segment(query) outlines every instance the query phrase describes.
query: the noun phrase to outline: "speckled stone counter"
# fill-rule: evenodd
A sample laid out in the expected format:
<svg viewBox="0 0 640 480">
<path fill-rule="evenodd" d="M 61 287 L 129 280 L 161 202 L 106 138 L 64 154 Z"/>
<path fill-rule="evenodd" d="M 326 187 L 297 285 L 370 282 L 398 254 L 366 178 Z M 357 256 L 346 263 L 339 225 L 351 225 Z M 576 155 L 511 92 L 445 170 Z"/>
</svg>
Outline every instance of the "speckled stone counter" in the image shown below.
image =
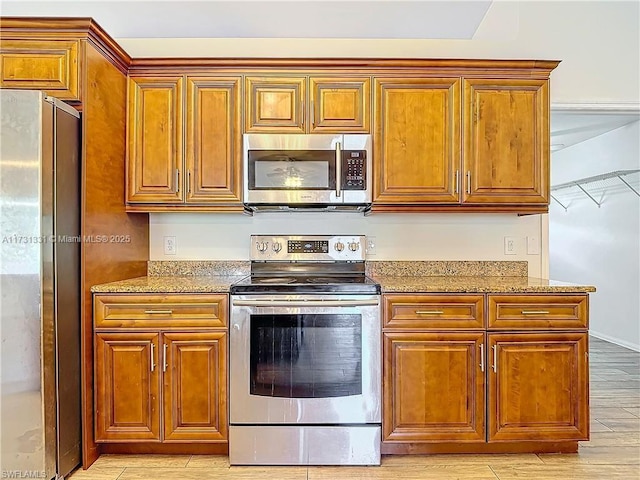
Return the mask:
<svg viewBox="0 0 640 480">
<path fill-rule="evenodd" d="M 528 270 L 528 262 L 524 261 L 366 261 L 366 271 L 369 276 L 407 276 L 412 277 L 435 276 L 462 276 L 466 277 L 487 276 L 493 277 L 497 276 L 520 277 L 526 277 Z"/>
<path fill-rule="evenodd" d="M 240 280 L 244 276 L 240 275 L 209 275 L 205 276 L 155 276 L 141 277 L 98 285 L 93 286 L 91 290 L 94 293 L 228 293 L 230 285 Z"/>
<path fill-rule="evenodd" d="M 406 276 L 372 275 L 373 279 L 380 283 L 382 293 L 582 293 L 593 292 L 597 289 L 592 286 L 580 285 L 539 278 L 515 276 L 462 276 L 458 275 L 438 276 Z"/>
</svg>

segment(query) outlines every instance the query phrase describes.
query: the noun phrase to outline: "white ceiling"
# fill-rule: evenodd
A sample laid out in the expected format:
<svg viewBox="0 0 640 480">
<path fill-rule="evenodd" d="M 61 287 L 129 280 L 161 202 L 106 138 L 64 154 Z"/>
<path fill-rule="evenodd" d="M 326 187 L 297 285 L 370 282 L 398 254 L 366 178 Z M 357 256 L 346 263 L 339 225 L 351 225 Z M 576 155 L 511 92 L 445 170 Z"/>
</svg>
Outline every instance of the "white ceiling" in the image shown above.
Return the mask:
<svg viewBox="0 0 640 480">
<path fill-rule="evenodd" d="M 445 1 L 423 0 L 398 1 L 390 0 L 350 0 L 248 1 L 244 0 L 184 1 L 2 1 L 2 14 L 8 16 L 80 16 L 93 17 L 113 38 L 340 38 L 379 39 L 472 39 L 492 1 Z"/>
</svg>

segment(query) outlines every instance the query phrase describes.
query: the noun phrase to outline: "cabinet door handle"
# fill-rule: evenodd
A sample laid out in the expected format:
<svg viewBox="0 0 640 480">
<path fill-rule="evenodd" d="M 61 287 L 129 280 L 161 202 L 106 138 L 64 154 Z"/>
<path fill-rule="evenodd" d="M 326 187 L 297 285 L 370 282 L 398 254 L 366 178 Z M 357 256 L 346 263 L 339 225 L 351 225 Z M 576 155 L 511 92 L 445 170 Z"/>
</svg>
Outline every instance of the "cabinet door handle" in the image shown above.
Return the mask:
<svg viewBox="0 0 640 480">
<path fill-rule="evenodd" d="M 172 315 L 172 310 L 145 310 L 144 312 L 145 314 L 154 315 Z"/>
<path fill-rule="evenodd" d="M 304 103 L 302 100 L 300 103 L 301 120 L 301 124 L 304 128 L 305 120 L 305 114 Z"/>
<path fill-rule="evenodd" d="M 167 366 L 168 368 L 167 359 L 167 348 L 168 346 L 165 342 L 163 345 L 163 372 L 166 372 Z"/>
<path fill-rule="evenodd" d="M 176 193 L 179 193 L 180 191 L 180 173 L 179 169 L 176 169 Z"/>
<path fill-rule="evenodd" d="M 485 368 L 484 359 L 484 345 L 482 342 L 479 346 L 480 352 L 480 366 L 481 372 L 484 372 Z"/>
<path fill-rule="evenodd" d="M 455 174 L 455 178 L 454 193 L 459 193 L 459 170 L 456 170 Z"/>
<path fill-rule="evenodd" d="M 548 314 L 551 312 L 544 310 L 522 310 L 521 313 L 523 315 L 543 315 Z"/>
<path fill-rule="evenodd" d="M 493 355 L 493 363 L 492 368 L 495 374 L 496 372 L 497 374 L 497 349 L 495 344 L 493 347 L 492 345 Z"/>
<path fill-rule="evenodd" d="M 191 193 L 191 175 L 190 168 L 187 172 L 187 181 L 188 193 Z"/>
<path fill-rule="evenodd" d="M 312 100 L 310 103 L 310 123 L 312 128 L 314 127 L 315 123 L 315 118 L 314 103 Z"/>
<path fill-rule="evenodd" d="M 469 195 L 471 194 L 471 172 L 469 171 L 467 171 L 466 175 L 467 181 L 466 190 Z"/>
<path fill-rule="evenodd" d="M 445 312 L 438 310 L 417 310 L 416 309 L 415 314 L 420 315 L 437 315 L 442 314 Z"/>
<path fill-rule="evenodd" d="M 154 371 L 156 366 L 155 361 L 155 344 L 153 343 L 151 343 L 150 354 L 150 358 L 151 367 L 150 369 L 152 373 Z"/>
<path fill-rule="evenodd" d="M 337 141 L 335 149 L 335 158 L 336 166 L 335 170 L 336 174 L 336 197 L 341 197 L 341 187 L 342 173 L 341 171 L 342 167 L 342 163 L 341 143 Z"/>
</svg>

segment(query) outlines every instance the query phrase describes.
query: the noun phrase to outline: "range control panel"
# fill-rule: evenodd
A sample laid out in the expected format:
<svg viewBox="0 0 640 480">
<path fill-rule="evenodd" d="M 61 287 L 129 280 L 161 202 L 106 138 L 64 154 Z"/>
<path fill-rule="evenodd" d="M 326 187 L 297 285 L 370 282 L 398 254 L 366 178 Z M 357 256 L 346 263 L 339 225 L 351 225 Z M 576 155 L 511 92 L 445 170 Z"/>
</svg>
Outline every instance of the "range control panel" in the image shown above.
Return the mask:
<svg viewBox="0 0 640 480">
<path fill-rule="evenodd" d="M 250 257 L 251 261 L 321 261 L 325 260 L 342 261 L 361 261 L 365 260 L 366 240 L 365 236 L 352 235 L 319 235 L 297 236 L 273 235 L 251 235 Z"/>
<path fill-rule="evenodd" d="M 366 151 L 362 150 L 347 150 L 342 152 L 342 170 L 341 181 L 343 190 L 366 190 Z"/>
</svg>

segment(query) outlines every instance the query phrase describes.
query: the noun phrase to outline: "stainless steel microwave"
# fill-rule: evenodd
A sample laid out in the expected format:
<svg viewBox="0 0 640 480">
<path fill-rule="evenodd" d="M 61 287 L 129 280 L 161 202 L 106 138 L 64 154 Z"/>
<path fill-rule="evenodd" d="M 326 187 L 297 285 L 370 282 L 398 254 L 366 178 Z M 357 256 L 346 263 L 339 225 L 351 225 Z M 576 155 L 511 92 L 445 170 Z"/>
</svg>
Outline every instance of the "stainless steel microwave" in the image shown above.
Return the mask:
<svg viewBox="0 0 640 480">
<path fill-rule="evenodd" d="M 244 205 L 251 210 L 290 210 L 294 209 L 351 210 L 365 210 L 370 206 L 372 198 L 372 176 L 371 135 L 361 134 L 245 134 L 243 140 L 244 174 Z"/>
</svg>

